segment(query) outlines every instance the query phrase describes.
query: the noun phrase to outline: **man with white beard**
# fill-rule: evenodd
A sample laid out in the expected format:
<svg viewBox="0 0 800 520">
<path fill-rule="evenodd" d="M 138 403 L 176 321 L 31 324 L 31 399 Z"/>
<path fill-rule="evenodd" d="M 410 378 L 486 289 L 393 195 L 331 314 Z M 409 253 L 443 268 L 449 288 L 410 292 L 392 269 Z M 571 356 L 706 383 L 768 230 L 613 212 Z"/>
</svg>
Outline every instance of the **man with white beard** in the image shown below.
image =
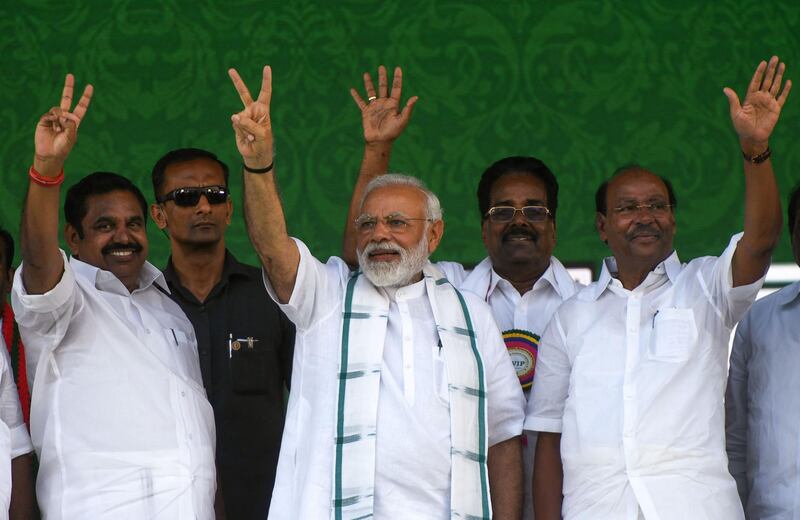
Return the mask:
<svg viewBox="0 0 800 520">
<path fill-rule="evenodd" d="M 266 288 L 297 327 L 292 390 L 269 518 L 388 518 L 514 518 L 521 498 L 521 488 L 502 486 L 504 479 L 521 480 L 520 436 L 522 425 L 523 396 L 500 335 L 486 304 L 476 297 L 459 293 L 427 259 L 441 241 L 444 227 L 438 199 L 417 179 L 401 175 L 385 176 L 368 185 L 356 221 L 358 255 L 363 269 L 352 274 L 344 260 L 334 257 L 324 264 L 315 259 L 303 243 L 289 236 L 276 186 L 269 107 L 272 71 L 265 66 L 261 91 L 255 101 L 234 69 L 230 73 L 245 109 L 232 117 L 237 145 L 243 160 L 246 215 L 249 235 L 264 265 Z"/>
</svg>

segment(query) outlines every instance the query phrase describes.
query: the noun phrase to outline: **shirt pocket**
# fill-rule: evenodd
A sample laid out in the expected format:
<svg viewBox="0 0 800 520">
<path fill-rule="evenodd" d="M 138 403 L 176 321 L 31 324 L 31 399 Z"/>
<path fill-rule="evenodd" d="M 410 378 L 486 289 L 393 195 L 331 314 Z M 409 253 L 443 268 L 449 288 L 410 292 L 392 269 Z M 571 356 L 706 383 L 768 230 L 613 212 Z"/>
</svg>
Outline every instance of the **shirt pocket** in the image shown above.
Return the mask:
<svg viewBox="0 0 800 520">
<path fill-rule="evenodd" d="M 697 331 L 693 309 L 665 308 L 657 311 L 653 319 L 653 330 L 651 334 L 649 349 L 649 358 L 656 360 L 670 362 L 682 362 L 690 359 L 697 336 Z"/>
<path fill-rule="evenodd" d="M 229 363 L 233 392 L 239 394 L 268 394 L 271 386 L 275 384 L 273 380 L 279 376 L 276 372 L 276 362 L 271 344 L 263 338 L 247 337 L 234 337 L 230 340 L 229 351 Z"/>
</svg>

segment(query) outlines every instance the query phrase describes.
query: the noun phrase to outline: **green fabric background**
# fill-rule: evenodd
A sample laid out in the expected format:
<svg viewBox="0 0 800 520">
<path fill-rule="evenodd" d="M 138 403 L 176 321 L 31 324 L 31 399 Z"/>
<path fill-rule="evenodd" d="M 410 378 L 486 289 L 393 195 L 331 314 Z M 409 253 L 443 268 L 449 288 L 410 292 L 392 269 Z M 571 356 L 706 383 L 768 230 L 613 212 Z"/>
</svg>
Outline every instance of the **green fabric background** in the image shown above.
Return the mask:
<svg viewBox="0 0 800 520">
<path fill-rule="evenodd" d="M 379 63 L 405 68 L 405 96 L 421 96 L 410 125 L 395 147 L 391 169 L 420 176 L 442 197 L 446 222 L 445 238 L 436 258 L 477 263 L 485 254 L 481 240 L 475 190 L 480 173 L 494 160 L 512 154 L 531 154 L 544 160 L 557 175 L 561 188 L 556 255 L 565 261 L 596 263 L 609 252 L 594 231 L 593 195 L 597 185 L 619 165 L 636 161 L 672 179 L 679 197 L 677 247 L 682 259 L 719 252 L 742 224 L 743 181 L 740 155 L 721 87 L 730 86 L 742 94 L 758 61 L 775 53 L 788 63 L 787 76 L 800 81 L 800 5 L 795 1 L 552 1 L 548 2 L 484 1 L 333 2 L 232 0 L 227 2 L 191 1 L 4 2 L 0 10 L 0 152 L 4 179 L 0 202 L 0 224 L 16 231 L 33 149 L 33 131 L 39 115 L 58 102 L 65 72 L 74 72 L 80 89 L 91 81 L 96 93 L 67 166 L 67 184 L 93 170 L 114 170 L 134 179 L 152 199 L 149 171 L 158 157 L 174 147 L 194 146 L 210 149 L 231 165 L 236 214 L 227 243 L 242 260 L 256 262 L 241 220 L 241 182 L 229 118 L 241 106 L 225 70 L 235 65 L 253 90 L 258 89 L 262 64 L 273 65 L 273 117 L 276 134 L 276 165 L 291 233 L 302 238 L 323 259 L 338 253 L 347 205 L 362 153 L 360 116 L 348 93 L 349 86 L 361 87 L 361 72 L 375 72 Z M 783 199 L 800 176 L 800 149 L 795 145 L 800 119 L 800 92 L 792 93 L 771 144 Z M 150 223 L 151 261 L 163 267 L 168 253 L 168 241 Z M 784 232 L 775 260 L 791 261 L 788 234 Z"/>
</svg>

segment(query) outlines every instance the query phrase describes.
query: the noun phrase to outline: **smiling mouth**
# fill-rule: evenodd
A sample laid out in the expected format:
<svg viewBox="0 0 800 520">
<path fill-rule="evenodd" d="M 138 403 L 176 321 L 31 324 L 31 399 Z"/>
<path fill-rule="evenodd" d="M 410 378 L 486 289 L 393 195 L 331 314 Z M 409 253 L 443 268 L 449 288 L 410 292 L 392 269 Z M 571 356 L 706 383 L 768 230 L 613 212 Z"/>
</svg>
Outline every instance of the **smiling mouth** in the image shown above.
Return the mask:
<svg viewBox="0 0 800 520">
<path fill-rule="evenodd" d="M 108 253 L 108 255 L 119 258 L 123 258 L 132 256 L 137 252 L 129 248 L 129 250 L 115 250 Z"/>
</svg>

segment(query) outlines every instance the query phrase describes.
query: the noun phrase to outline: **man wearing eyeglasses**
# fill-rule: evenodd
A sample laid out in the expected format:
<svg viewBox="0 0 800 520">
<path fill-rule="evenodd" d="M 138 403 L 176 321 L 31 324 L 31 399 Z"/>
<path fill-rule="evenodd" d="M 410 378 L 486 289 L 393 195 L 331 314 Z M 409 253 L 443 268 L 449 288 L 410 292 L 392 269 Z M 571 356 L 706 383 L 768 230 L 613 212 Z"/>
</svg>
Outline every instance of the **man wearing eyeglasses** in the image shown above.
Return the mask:
<svg viewBox="0 0 800 520">
<path fill-rule="evenodd" d="M 172 150 L 158 160 L 152 170 L 152 180 L 156 201 L 150 209 L 157 226 L 168 234 L 172 253 L 164 272 L 173 299 L 185 312 L 195 329 L 203 383 L 214 411 L 217 436 L 217 470 L 222 499 L 216 507 L 223 507 L 228 518 L 246 520 L 267 518 L 284 422 L 284 390 L 289 388 L 295 328 L 269 296 L 264 286 L 260 269 L 240 263 L 226 247 L 225 232 L 231 221 L 233 206 L 228 188 L 229 167 L 211 152 L 193 148 Z"/>
<path fill-rule="evenodd" d="M 558 183 L 550 169 L 539 158 L 518 156 L 500 159 L 484 171 L 478 184 L 477 194 L 483 242 L 489 256 L 469 271 L 456 262 L 438 262 L 437 266 L 456 287 L 474 294 L 487 302 L 501 331 L 521 385 L 527 398 L 533 380 L 539 340 L 551 316 L 561 303 L 573 295 L 579 287 L 553 253 L 556 242 L 556 216 L 558 205 Z M 361 112 L 365 146 L 362 164 L 351 201 L 349 219 L 355 218 L 365 185 L 386 172 L 394 142 L 405 129 L 417 100 L 412 96 L 401 110 L 402 70 L 396 67 L 390 91 L 386 70 L 382 65 L 378 71 L 378 87 L 376 91 L 369 73 L 364 74 L 366 101 L 352 88 L 351 94 Z M 523 518 L 532 519 L 531 486 L 535 433 L 528 433 L 522 455 L 524 462 L 524 483 L 507 479 L 505 485 L 511 487 L 520 486 L 524 489 Z M 354 238 L 346 233 L 343 244 L 345 258 L 351 266 L 359 265 L 354 251 Z"/>
<path fill-rule="evenodd" d="M 502 486 L 505 478 L 520 480 L 519 446 L 524 398 L 487 305 L 472 295 L 459 293 L 427 259 L 440 242 L 444 227 L 438 198 L 417 179 L 402 175 L 380 178 L 368 187 L 353 227 L 363 272 L 353 274 L 340 257 L 318 262 L 303 243 L 289 236 L 276 185 L 269 106 L 271 95 L 271 69 L 264 67 L 260 95 L 254 100 L 235 69 L 229 72 L 245 109 L 232 117 L 237 146 L 243 158 L 246 215 L 250 237 L 264 265 L 265 281 L 273 297 L 297 326 L 296 360 L 287 422 L 270 513 L 270 519 L 387 518 L 449 519 L 454 518 L 517 518 L 519 491 Z"/>
<path fill-rule="evenodd" d="M 729 473 L 724 441 L 724 395 L 727 369 L 728 343 L 731 330 L 755 299 L 779 236 L 781 224 L 780 202 L 767 144 L 791 87 L 789 80 L 781 93 L 784 65 L 775 57 L 758 65 L 742 104 L 734 91 L 725 87 L 733 126 L 739 137 L 745 176 L 744 232 L 733 237 L 720 257 L 702 257 L 682 265 L 673 247 L 676 200 L 670 182 L 637 165 L 621 168 L 596 191 L 596 228 L 614 255 L 605 260 L 600 277 L 557 310 L 544 334 L 525 427 L 539 432 L 534 473 L 534 503 L 538 520 L 601 518 L 627 519 L 744 519 L 735 481 Z"/>
</svg>

